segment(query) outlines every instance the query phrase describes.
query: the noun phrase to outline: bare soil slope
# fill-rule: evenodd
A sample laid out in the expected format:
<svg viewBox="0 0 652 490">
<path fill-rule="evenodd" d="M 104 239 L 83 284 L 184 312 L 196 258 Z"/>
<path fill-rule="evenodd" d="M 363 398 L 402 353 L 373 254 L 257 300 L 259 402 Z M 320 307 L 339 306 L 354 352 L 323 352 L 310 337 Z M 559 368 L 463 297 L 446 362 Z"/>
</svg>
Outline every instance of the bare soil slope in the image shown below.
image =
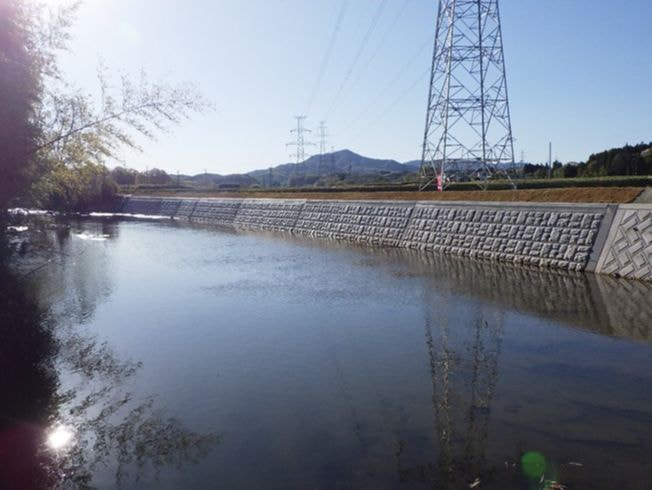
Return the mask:
<svg viewBox="0 0 652 490">
<path fill-rule="evenodd" d="M 636 187 L 584 187 L 576 188 L 510 190 L 478 191 L 415 192 L 417 191 L 389 192 L 378 191 L 372 192 L 321 192 L 317 190 L 309 192 L 285 192 L 271 191 L 234 192 L 188 191 L 180 192 L 160 190 L 142 193 L 149 196 L 202 197 L 270 198 L 287 199 L 335 200 L 388 200 L 479 201 L 543 202 L 621 203 L 629 203 L 635 200 L 642 192 L 644 188 Z"/>
</svg>

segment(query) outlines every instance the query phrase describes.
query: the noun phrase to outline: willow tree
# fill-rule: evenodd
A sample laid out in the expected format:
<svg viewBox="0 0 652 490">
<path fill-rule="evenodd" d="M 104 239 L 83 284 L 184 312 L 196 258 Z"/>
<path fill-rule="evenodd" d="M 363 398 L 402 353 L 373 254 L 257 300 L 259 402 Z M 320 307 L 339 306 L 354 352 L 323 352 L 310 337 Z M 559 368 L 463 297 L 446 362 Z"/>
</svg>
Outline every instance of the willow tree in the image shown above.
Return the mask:
<svg viewBox="0 0 652 490">
<path fill-rule="evenodd" d="M 78 3 L 54 9 L 37 0 L 0 0 L 0 122 L 0 148 L 10 145 L 11 151 L 0 151 L 2 177 L 0 206 L 4 209 L 15 196 L 30 194 L 37 204 L 46 205 L 53 203 L 52 196 L 58 196 L 63 206 L 75 207 L 80 199 L 103 191 L 102 184 L 111 177 L 103 164 L 118 159 L 124 149 L 138 150 L 143 139 L 152 138 L 193 114 L 210 106 L 191 83 L 176 84 L 150 82 L 144 71 L 135 76 L 112 77 L 106 67 L 100 66 L 98 73 L 99 98 L 90 96 L 65 78 L 58 67 L 58 54 L 67 48 L 70 28 L 74 20 Z"/>
</svg>

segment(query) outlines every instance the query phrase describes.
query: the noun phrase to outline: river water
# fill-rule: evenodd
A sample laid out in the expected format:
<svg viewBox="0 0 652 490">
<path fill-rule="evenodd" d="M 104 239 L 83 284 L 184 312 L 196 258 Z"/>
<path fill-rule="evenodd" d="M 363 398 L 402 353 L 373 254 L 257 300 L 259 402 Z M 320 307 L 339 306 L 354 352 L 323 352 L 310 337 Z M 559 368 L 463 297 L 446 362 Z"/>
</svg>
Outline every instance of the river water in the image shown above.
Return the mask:
<svg viewBox="0 0 652 490">
<path fill-rule="evenodd" d="M 185 225 L 169 221 L 131 221 L 100 218 L 44 224 L 27 232 L 39 238 L 43 248 L 33 245 L 14 272 L 2 276 L 0 367 L 0 488 L 251 489 L 418 489 L 496 488 L 649 489 L 652 475 L 652 285 L 591 275 L 549 272 L 442 257 L 423 253 L 304 239 L 280 234 L 244 233 Z"/>
</svg>

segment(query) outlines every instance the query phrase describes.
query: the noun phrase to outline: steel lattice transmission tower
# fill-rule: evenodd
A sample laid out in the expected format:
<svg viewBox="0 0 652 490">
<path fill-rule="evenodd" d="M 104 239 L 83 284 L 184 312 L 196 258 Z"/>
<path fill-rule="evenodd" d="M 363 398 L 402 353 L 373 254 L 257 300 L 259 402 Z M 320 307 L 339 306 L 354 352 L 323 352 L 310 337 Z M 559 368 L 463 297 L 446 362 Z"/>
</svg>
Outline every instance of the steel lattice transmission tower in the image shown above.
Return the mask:
<svg viewBox="0 0 652 490">
<path fill-rule="evenodd" d="M 291 157 L 295 157 L 297 164 L 303 163 L 309 155 L 306 155 L 305 150 L 305 146 L 315 144 L 306 140 L 305 133 L 311 133 L 311 130 L 304 128 L 304 121 L 307 116 L 295 116 L 297 123 L 296 128 L 289 131 L 296 135 L 296 141 L 287 143 L 286 146 L 296 146 L 296 153 L 292 154 Z"/>
<path fill-rule="evenodd" d="M 513 169 L 514 155 L 498 0 L 440 0 L 436 28 L 420 175 L 420 188 L 425 188 L 441 175 L 442 188 L 451 180 L 473 175 L 481 182 L 497 173 L 503 173 L 509 178 L 507 170 Z"/>
<path fill-rule="evenodd" d="M 322 175 L 321 174 L 324 168 L 324 156 L 326 152 L 326 144 L 328 135 L 326 132 L 326 125 L 325 121 L 321 121 L 319 125 L 318 131 L 319 143 L 319 154 L 318 171 L 318 175 Z"/>
</svg>

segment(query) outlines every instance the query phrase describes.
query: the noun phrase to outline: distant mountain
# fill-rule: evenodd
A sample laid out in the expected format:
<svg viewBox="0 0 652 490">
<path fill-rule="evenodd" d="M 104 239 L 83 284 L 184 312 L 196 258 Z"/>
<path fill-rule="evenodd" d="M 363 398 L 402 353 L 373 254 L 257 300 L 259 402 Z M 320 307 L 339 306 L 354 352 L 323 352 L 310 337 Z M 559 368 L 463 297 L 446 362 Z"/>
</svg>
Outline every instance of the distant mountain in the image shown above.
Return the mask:
<svg viewBox="0 0 652 490">
<path fill-rule="evenodd" d="M 368 173 L 389 172 L 396 172 L 403 173 L 410 170 L 402 164 L 394 160 L 384 159 L 375 159 L 363 156 L 349 150 L 342 150 L 331 153 L 328 153 L 321 156 L 317 155 L 312 156 L 301 164 L 293 163 L 287 163 L 271 167 L 273 174 L 288 176 L 299 171 L 302 173 L 327 173 L 350 172 L 360 174 Z M 269 169 L 251 171 L 247 174 L 258 178 L 269 174 Z"/>
<path fill-rule="evenodd" d="M 420 159 L 418 160 L 413 160 L 406 162 L 403 163 L 405 166 L 416 171 L 417 169 L 418 171 L 421 165 L 421 161 Z"/>
<path fill-rule="evenodd" d="M 393 182 L 415 170 L 414 165 L 405 165 L 392 159 L 376 159 L 363 156 L 349 150 L 342 150 L 320 156 L 312 156 L 302 163 L 285 163 L 268 168 L 251 171 L 243 174 L 233 174 L 225 175 L 210 173 L 204 173 L 191 176 L 180 176 L 181 180 L 187 185 L 216 188 L 245 187 L 261 186 L 266 187 L 278 187 L 312 185 L 331 185 L 335 183 L 345 181 L 349 183 L 365 183 L 382 181 Z"/>
<path fill-rule="evenodd" d="M 182 181 L 189 185 L 200 187 L 226 188 L 241 187 L 278 187 L 327 186 L 342 184 L 396 183 L 405 181 L 408 176 L 418 171 L 421 164 L 421 160 L 413 160 L 403 163 L 389 159 L 378 159 L 367 157 L 346 149 L 330 153 L 312 156 L 302 163 L 285 163 L 241 174 L 224 175 L 209 173 L 204 173 L 193 176 L 181 176 Z M 466 171 L 473 170 L 480 165 L 475 161 L 467 161 L 458 163 L 457 168 Z"/>
</svg>

